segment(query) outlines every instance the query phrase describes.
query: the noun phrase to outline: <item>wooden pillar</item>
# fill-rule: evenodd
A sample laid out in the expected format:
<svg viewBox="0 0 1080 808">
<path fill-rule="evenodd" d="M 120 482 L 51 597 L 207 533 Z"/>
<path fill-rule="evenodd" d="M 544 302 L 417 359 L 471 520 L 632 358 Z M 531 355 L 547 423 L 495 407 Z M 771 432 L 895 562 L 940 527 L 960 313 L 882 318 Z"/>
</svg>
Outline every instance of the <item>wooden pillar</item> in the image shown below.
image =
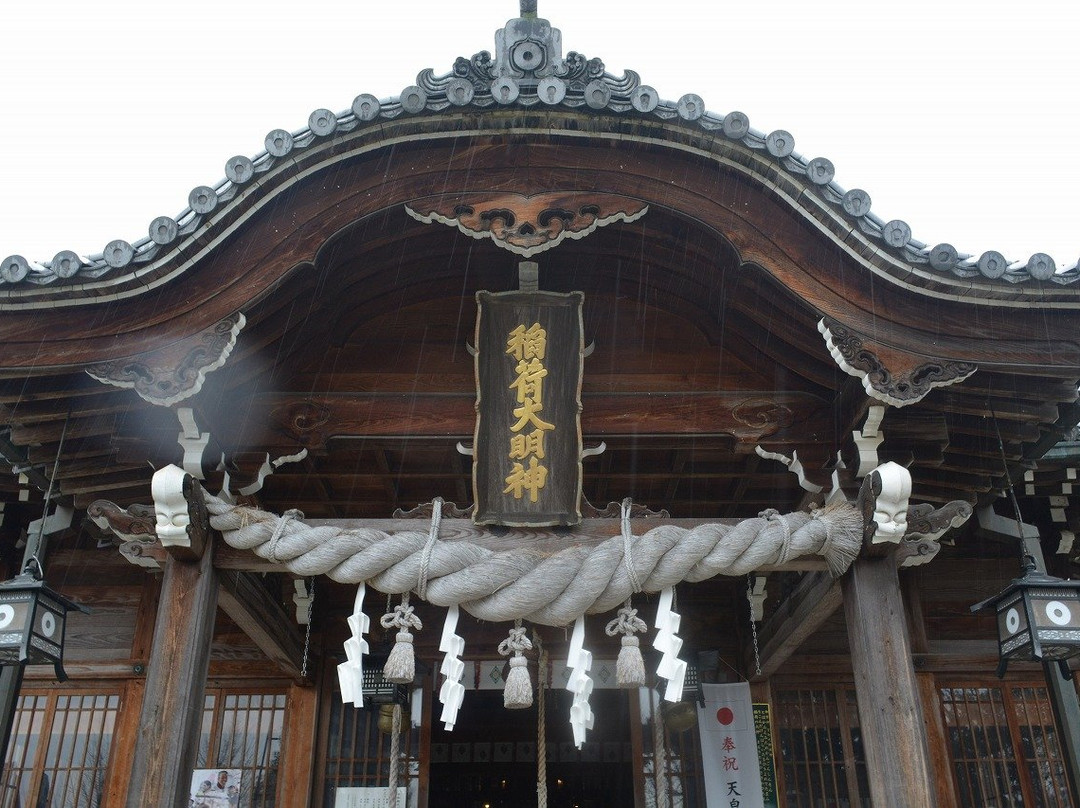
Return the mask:
<svg viewBox="0 0 1080 808">
<path fill-rule="evenodd" d="M 421 684 L 421 692 L 422 706 L 419 747 L 415 754 L 419 759 L 418 808 L 428 808 L 430 792 L 430 755 L 433 714 L 434 685 L 437 675 L 433 672 L 424 675 Z"/>
<path fill-rule="evenodd" d="M 284 806 L 307 806 L 311 804 L 313 779 L 315 772 L 315 755 L 319 710 L 319 688 L 312 686 L 304 686 L 294 683 L 290 688 L 287 699 L 283 754 L 279 770 L 278 804 Z"/>
<path fill-rule="evenodd" d="M 133 759 L 137 745 L 136 739 L 145 690 L 145 679 L 129 679 L 123 691 L 113 735 L 115 742 L 111 756 L 111 762 L 105 785 L 104 806 L 123 805 L 132 773 Z"/>
<path fill-rule="evenodd" d="M 1080 807 L 1080 701 L 1075 684 L 1071 678 L 1066 678 L 1059 663 L 1043 661 L 1043 666 L 1048 686 L 1048 693 L 1054 709 L 1054 715 L 1060 741 L 1062 758 L 1068 775 L 1068 780 L 1073 802 Z"/>
<path fill-rule="evenodd" d="M 951 752 L 941 707 L 941 700 L 934 673 L 918 672 L 916 677 L 921 696 L 921 701 L 926 730 L 927 747 L 930 751 L 931 772 L 939 805 L 947 806 L 954 802 L 957 794 L 951 760 Z"/>
<path fill-rule="evenodd" d="M 218 581 L 212 563 L 212 552 L 209 542 L 199 561 L 180 561 L 170 555 L 166 561 L 151 655 L 149 664 L 126 803 L 128 808 L 186 808 L 190 801 L 189 786 L 198 743 L 216 608 Z"/>
<path fill-rule="evenodd" d="M 641 708 L 641 698 L 642 688 L 626 691 L 629 708 L 631 755 L 633 770 L 634 808 L 646 808 L 646 796 L 644 764 L 645 758 L 643 736 L 644 731 Z"/>
<path fill-rule="evenodd" d="M 875 808 L 909 808 L 916 805 L 931 808 L 937 805 L 936 791 L 932 782 L 919 690 L 912 662 L 910 643 L 895 561 L 891 556 L 868 557 L 864 555 L 855 561 L 842 580 L 844 609 L 872 802 Z"/>
</svg>

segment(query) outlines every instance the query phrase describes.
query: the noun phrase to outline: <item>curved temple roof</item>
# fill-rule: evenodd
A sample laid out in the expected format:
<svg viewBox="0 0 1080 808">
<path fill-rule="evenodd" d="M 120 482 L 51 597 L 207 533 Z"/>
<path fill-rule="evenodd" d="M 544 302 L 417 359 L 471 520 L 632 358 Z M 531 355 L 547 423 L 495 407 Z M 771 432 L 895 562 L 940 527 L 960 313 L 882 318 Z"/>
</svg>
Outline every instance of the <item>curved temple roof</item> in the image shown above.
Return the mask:
<svg viewBox="0 0 1080 808">
<path fill-rule="evenodd" d="M 133 242 L 118 239 L 107 244 L 102 254 L 86 257 L 65 249 L 47 263 L 30 263 L 21 255 L 8 256 L 0 266 L 1 308 L 19 308 L 22 289 L 40 300 L 42 286 L 55 286 L 54 305 L 103 285 L 112 286 L 154 273 L 181 245 L 199 237 L 213 219 L 229 208 L 257 204 L 251 201 L 275 186 L 265 181 L 298 157 L 318 150 L 349 149 L 352 133 L 376 131 L 390 121 L 425 117 L 432 132 L 454 132 L 453 119 L 467 111 L 484 120 L 484 129 L 520 129 L 512 117 L 498 117 L 500 110 L 574 110 L 594 116 L 589 134 L 619 136 L 621 120 L 661 122 L 665 131 L 691 137 L 691 146 L 737 164 L 825 226 L 839 240 L 856 231 L 872 249 L 861 251 L 860 259 L 918 287 L 920 278 L 940 291 L 943 283 L 956 297 L 1003 299 L 1000 290 L 1026 283 L 1025 297 L 1040 298 L 1041 281 L 1065 287 L 1080 279 L 1080 265 L 1058 269 L 1050 256 L 1039 252 L 1024 261 L 1010 261 L 995 250 L 968 256 L 946 243 L 930 246 L 913 238 L 910 227 L 902 220 L 883 221 L 871 211 L 871 196 L 862 189 L 845 190 L 834 181 L 834 164 L 824 156 L 808 159 L 795 152 L 794 136 L 782 129 L 766 134 L 751 128 L 747 115 L 734 111 L 723 115 L 707 111 L 701 97 L 690 93 L 673 102 L 663 100 L 631 70 L 619 78 L 606 72 L 602 61 L 573 51 L 563 57 L 560 31 L 527 12 L 496 32 L 496 56 L 484 50 L 470 58 L 458 57 L 451 71 L 441 76 L 426 68 L 399 96 L 381 100 L 369 94 L 357 95 L 349 109 L 336 114 L 324 108 L 313 111 L 305 128 L 292 132 L 278 129 L 267 134 L 264 150 L 252 158 L 237 155 L 226 162 L 226 177 L 213 187 L 201 185 L 190 192 L 187 207 L 175 218 L 160 217 L 149 223 L 148 236 Z"/>
</svg>

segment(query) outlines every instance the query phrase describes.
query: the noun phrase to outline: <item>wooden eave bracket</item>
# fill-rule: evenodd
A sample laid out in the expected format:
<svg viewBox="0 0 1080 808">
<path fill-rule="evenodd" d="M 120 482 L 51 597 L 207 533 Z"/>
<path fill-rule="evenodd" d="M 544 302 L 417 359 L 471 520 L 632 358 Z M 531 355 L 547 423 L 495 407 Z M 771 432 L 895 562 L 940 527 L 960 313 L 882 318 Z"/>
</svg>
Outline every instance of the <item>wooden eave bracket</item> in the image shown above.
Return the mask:
<svg viewBox="0 0 1080 808">
<path fill-rule="evenodd" d="M 247 322 L 242 312 L 237 312 L 199 333 L 180 340 L 168 346 L 131 357 L 92 365 L 85 368 L 88 375 L 103 383 L 134 390 L 147 402 L 160 406 L 171 406 L 187 399 L 200 391 L 207 375 L 223 366 L 234 348 L 239 334 Z"/>
<path fill-rule="evenodd" d="M 102 531 L 110 532 L 120 541 L 119 552 L 129 563 L 151 570 L 160 570 L 163 566 L 168 554 L 157 540 L 155 507 L 150 505 L 134 504 L 125 509 L 107 500 L 96 500 L 88 506 L 86 513 L 88 518 Z"/>
<path fill-rule="evenodd" d="M 107 500 L 102 499 L 95 501 L 88 506 L 86 512 L 88 518 L 102 531 L 109 531 L 123 542 L 133 542 L 148 543 L 156 540 L 155 513 L 153 506 L 134 504 L 125 509 Z"/>
<path fill-rule="evenodd" d="M 409 216 L 425 224 L 436 222 L 455 227 L 461 232 L 476 239 L 489 238 L 497 246 L 526 258 L 555 247 L 566 239 L 582 239 L 601 227 L 617 222 L 633 222 L 648 213 L 648 205 L 641 201 L 617 195 L 581 190 L 553 192 L 530 195 L 515 192 L 497 193 L 464 193 L 457 196 L 442 195 L 411 201 L 404 206 Z"/>
<path fill-rule="evenodd" d="M 210 530 L 208 516 L 200 487 L 193 477 L 174 465 L 169 465 L 157 471 L 153 476 L 151 486 L 156 516 L 156 534 L 163 547 L 176 559 L 187 561 L 200 559 L 207 545 Z"/>
<path fill-rule="evenodd" d="M 909 504 L 910 476 L 907 470 L 895 463 L 886 463 L 865 477 L 858 501 L 864 520 L 864 552 L 876 555 L 890 553 L 899 568 L 926 564 L 936 556 L 940 548 L 938 539 L 950 529 L 960 527 L 972 516 L 973 510 L 968 502 L 954 501 L 937 508 L 930 504 Z M 830 618 L 842 602 L 841 583 L 824 572 L 808 571 L 790 595 L 778 605 L 759 631 L 761 673 L 759 679 L 772 675 Z M 746 668 L 752 669 L 748 658 Z"/>
<path fill-rule="evenodd" d="M 858 505 L 864 521 L 864 552 L 872 556 L 882 556 L 891 552 L 899 567 L 909 567 L 928 563 L 940 550 L 939 538 L 949 530 L 961 526 L 972 516 L 973 510 L 969 503 L 957 499 L 938 508 L 928 504 L 910 504 L 911 476 L 907 469 L 891 461 L 878 467 L 865 477 L 858 498 Z"/>
<path fill-rule="evenodd" d="M 817 325 L 831 356 L 839 368 L 850 375 L 860 379 L 868 396 L 893 406 L 902 407 L 919 402 L 933 389 L 961 382 L 976 372 L 977 366 L 972 363 L 938 359 L 927 360 L 876 342 L 828 318 L 822 318 Z"/>
</svg>

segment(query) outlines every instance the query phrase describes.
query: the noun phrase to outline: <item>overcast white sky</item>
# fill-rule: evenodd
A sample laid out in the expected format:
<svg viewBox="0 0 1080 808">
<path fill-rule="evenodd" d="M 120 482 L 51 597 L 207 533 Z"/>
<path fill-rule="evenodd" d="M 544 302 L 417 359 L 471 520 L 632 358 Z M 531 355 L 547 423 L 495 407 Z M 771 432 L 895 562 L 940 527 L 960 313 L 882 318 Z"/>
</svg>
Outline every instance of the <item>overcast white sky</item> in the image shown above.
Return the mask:
<svg viewBox="0 0 1080 808">
<path fill-rule="evenodd" d="M 1074 0 L 886 2 L 866 0 L 744 0 L 740 2 L 539 0 L 539 13 L 563 31 L 564 50 L 602 58 L 610 73 L 634 69 L 667 100 L 695 91 L 713 112 L 744 111 L 757 130 L 788 129 L 803 156 L 831 158 L 841 186 L 867 190 L 877 216 L 907 220 L 915 238 L 931 244 L 945 240 L 974 255 L 992 249 L 1023 262 L 1034 252 L 1048 252 L 1062 268 L 1080 259 L 1078 132 L 1080 128 L 1080 61 L 1076 45 L 1080 7 Z M 373 2 L 198 0 L 169 4 L 145 0 L 38 0 L 0 4 L 5 69 L 0 91 L 0 258 L 13 253 L 44 261 L 63 248 L 92 255 L 113 239 L 139 240 L 154 216 L 179 214 L 192 187 L 219 181 L 229 156 L 258 154 L 271 128 L 300 129 L 313 109 L 346 110 L 357 93 L 396 96 L 425 67 L 448 73 L 455 57 L 493 49 L 493 31 L 518 12 L 518 0 Z"/>
</svg>

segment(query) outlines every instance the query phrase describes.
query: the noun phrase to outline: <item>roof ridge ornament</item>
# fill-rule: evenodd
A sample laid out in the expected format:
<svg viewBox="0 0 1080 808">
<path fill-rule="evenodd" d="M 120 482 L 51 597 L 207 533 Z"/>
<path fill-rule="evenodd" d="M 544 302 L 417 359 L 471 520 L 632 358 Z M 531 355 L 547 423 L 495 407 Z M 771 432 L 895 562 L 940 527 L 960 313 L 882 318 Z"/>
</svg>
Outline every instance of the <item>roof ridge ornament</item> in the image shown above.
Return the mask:
<svg viewBox="0 0 1080 808">
<path fill-rule="evenodd" d="M 618 78 L 606 72 L 603 61 L 572 51 L 563 58 L 561 32 L 537 14 L 537 0 L 519 0 L 520 15 L 496 32 L 495 57 L 487 50 L 456 60 L 450 73 L 438 75 L 430 68 L 420 72 L 414 86 L 406 87 L 399 96 L 382 100 L 366 92 L 357 96 L 349 109 L 337 114 L 323 108 L 311 114 L 307 128 L 292 133 L 278 128 L 266 136 L 266 150 L 253 158 L 237 156 L 227 161 L 224 180 L 192 190 L 188 207 L 175 218 L 162 216 L 152 221 L 147 236 L 133 243 L 115 239 L 100 253 L 86 257 L 67 250 L 40 264 L 15 254 L 0 261 L 0 309 L 100 302 L 101 288 L 118 295 L 121 284 L 143 291 L 154 287 L 160 268 L 186 255 L 180 245 L 196 239 L 208 221 L 229 219 L 241 201 L 253 196 L 244 186 L 262 184 L 284 165 L 293 165 L 297 155 L 367 127 L 379 127 L 398 118 L 419 115 L 454 115 L 466 106 L 477 112 L 513 105 L 538 110 L 553 108 L 614 113 L 699 132 L 712 151 L 739 150 L 736 161 L 769 185 L 775 171 L 793 198 L 813 200 L 813 211 L 824 208 L 835 238 L 848 239 L 850 234 L 870 244 L 861 261 L 894 265 L 895 271 L 933 284 L 944 283 L 973 303 L 986 299 L 1002 305 L 1028 305 L 1022 298 L 1033 293 L 1053 304 L 1074 305 L 1073 298 L 1057 299 L 1052 285 L 1080 285 L 1080 262 L 1059 270 L 1051 256 L 1037 252 L 1027 261 L 1011 262 L 994 250 L 977 256 L 961 253 L 948 242 L 930 246 L 914 239 L 909 225 L 900 219 L 884 222 L 871 211 L 870 195 L 860 189 L 845 190 L 834 181 L 835 167 L 823 156 L 808 160 L 795 152 L 794 136 L 781 129 L 767 135 L 751 128 L 748 116 L 735 110 L 724 115 L 709 112 L 700 96 L 689 92 L 675 102 L 665 101 L 631 69 Z M 1007 286 L 1031 281 L 1039 285 L 1010 294 Z M 499 125 L 511 129 L 518 124 L 508 118 Z M 37 291 L 33 288 L 54 285 L 60 289 Z M 69 298 L 70 291 L 89 295 Z"/>
<path fill-rule="evenodd" d="M 625 97 L 641 87 L 638 73 L 627 70 L 621 78 L 608 74 L 602 61 L 573 51 L 563 57 L 561 31 L 536 15 L 536 1 L 521 0 L 521 17 L 509 20 L 495 35 L 495 56 L 485 49 L 468 58 L 460 56 L 456 59 L 451 73 L 438 76 L 429 68 L 417 75 L 417 86 L 428 96 L 444 95 L 451 104 L 461 106 L 471 102 L 481 106 L 510 104 L 516 102 L 556 105 L 571 97 L 584 95 L 584 103 L 595 109 L 605 108 L 614 97 Z M 659 97 L 652 89 L 642 88 L 647 91 L 639 106 L 655 107 Z"/>
</svg>

